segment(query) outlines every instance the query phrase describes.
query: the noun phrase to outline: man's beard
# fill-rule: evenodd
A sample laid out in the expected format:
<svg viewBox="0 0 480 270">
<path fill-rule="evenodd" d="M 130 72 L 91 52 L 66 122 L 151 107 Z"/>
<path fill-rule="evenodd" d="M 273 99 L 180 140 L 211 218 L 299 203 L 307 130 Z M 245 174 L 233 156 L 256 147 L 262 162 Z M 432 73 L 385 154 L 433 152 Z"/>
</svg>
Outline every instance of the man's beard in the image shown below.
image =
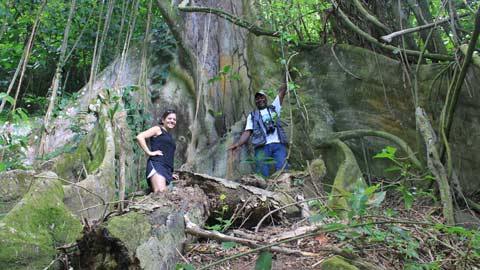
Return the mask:
<svg viewBox="0 0 480 270">
<path fill-rule="evenodd" d="M 267 107 L 267 103 L 263 101 L 258 101 L 260 102 L 256 102 L 256 105 L 259 110 L 265 109 Z"/>
</svg>

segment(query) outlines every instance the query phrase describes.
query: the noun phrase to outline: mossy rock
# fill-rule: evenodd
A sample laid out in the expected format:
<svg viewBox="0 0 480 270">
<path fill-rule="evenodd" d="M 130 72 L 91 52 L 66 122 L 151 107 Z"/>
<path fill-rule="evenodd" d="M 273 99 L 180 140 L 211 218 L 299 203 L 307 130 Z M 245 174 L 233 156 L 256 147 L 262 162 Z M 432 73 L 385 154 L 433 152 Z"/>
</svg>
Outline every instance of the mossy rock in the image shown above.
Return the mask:
<svg viewBox="0 0 480 270">
<path fill-rule="evenodd" d="M 334 256 L 330 258 L 329 258 L 322 263 L 321 268 L 323 270 L 359 270 L 356 266 L 352 265 L 345 261 L 343 257 L 339 256 Z"/>
<path fill-rule="evenodd" d="M 79 235 L 82 229 L 82 225 L 65 206 L 62 201 L 63 199 L 63 188 L 55 173 L 49 172 L 41 174 L 35 181 L 34 185 L 24 197 L 5 217 L 0 223 L 0 264 L 3 269 L 41 269 L 47 266 L 55 257 L 57 247 L 74 242 Z"/>
<path fill-rule="evenodd" d="M 11 170 L 13 171 L 0 172 L 0 220 L 9 212 L 29 189 L 32 183 L 33 176 L 35 173 L 34 171 L 16 170 Z"/>
<path fill-rule="evenodd" d="M 77 179 L 84 166 L 88 173 L 91 173 L 100 167 L 105 156 L 106 145 L 105 144 L 105 139 L 106 135 L 104 129 L 99 127 L 95 129 L 82 140 L 74 152 L 65 154 L 61 159 L 58 159 L 54 166 L 54 170 L 61 178 L 70 179 Z"/>
<path fill-rule="evenodd" d="M 139 246 L 149 238 L 152 227 L 146 215 L 135 212 L 131 212 L 124 215 L 117 217 L 112 218 L 108 223 L 107 228 L 111 236 L 117 238 L 122 241 L 129 251 L 136 251 L 136 247 Z M 128 254 L 133 257 L 136 254 Z"/>
</svg>

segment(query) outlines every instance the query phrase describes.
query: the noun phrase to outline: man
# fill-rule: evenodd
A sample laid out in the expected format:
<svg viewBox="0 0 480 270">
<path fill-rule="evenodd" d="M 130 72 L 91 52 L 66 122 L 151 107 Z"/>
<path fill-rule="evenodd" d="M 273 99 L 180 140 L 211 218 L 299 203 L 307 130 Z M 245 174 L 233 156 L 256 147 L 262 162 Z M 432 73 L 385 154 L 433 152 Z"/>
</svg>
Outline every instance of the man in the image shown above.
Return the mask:
<svg viewBox="0 0 480 270">
<path fill-rule="evenodd" d="M 270 175 L 270 167 L 274 164 L 276 172 L 284 167 L 286 163 L 288 138 L 280 120 L 280 114 L 281 108 L 287 87 L 284 85 L 278 89 L 278 94 L 271 105 L 267 106 L 267 97 L 264 91 L 260 91 L 255 94 L 255 102 L 257 109 L 248 115 L 245 129 L 238 141 L 230 146 L 229 150 L 235 151 L 244 144 L 251 138 L 251 142 L 255 149 L 256 171 L 267 177 Z"/>
</svg>

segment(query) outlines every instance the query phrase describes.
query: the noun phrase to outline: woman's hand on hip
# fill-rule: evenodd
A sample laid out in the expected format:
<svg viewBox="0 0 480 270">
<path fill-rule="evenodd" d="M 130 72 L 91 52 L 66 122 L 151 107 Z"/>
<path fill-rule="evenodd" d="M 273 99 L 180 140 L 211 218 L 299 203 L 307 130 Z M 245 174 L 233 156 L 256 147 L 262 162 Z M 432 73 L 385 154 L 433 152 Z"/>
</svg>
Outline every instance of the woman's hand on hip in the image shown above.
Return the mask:
<svg viewBox="0 0 480 270">
<path fill-rule="evenodd" d="M 157 151 L 153 151 L 149 153 L 149 156 L 163 156 L 163 152 L 159 150 L 155 150 Z"/>
</svg>

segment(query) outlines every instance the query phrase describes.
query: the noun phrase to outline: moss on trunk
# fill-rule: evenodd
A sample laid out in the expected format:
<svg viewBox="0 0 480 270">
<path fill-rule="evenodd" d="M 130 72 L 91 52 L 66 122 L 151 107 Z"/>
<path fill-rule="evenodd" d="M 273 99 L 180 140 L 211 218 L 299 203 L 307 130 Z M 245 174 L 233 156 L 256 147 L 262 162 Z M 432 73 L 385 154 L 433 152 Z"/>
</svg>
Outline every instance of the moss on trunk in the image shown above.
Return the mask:
<svg viewBox="0 0 480 270">
<path fill-rule="evenodd" d="M 56 250 L 55 248 L 72 242 L 78 237 L 82 229 L 82 225 L 65 206 L 62 201 L 64 193 L 61 182 L 57 180 L 57 176 L 51 172 L 47 172 L 40 175 L 35 179 L 34 184 L 30 190 L 24 197 L 5 217 L 0 224 L 0 265 L 2 265 L 2 269 L 40 269 L 46 266 L 55 258 Z"/>
</svg>

